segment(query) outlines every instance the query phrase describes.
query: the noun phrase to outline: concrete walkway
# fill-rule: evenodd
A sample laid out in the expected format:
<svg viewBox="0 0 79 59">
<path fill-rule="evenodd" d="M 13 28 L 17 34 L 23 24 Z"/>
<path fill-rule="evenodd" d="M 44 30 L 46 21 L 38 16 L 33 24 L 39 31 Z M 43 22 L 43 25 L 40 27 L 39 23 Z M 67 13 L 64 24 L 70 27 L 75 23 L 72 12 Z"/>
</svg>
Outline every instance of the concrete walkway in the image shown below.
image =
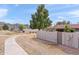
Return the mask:
<svg viewBox="0 0 79 59">
<path fill-rule="evenodd" d="M 5 41 L 5 55 L 27 55 L 27 53 L 17 44 L 15 40 L 16 36 L 9 38 Z"/>
</svg>

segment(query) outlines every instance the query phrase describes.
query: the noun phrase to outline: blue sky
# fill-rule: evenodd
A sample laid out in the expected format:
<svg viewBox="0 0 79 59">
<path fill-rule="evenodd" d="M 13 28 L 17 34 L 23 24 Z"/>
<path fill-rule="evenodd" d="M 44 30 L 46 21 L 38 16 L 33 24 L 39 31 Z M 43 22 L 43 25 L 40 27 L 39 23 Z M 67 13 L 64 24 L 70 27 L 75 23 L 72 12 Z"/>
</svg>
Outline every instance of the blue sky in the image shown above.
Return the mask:
<svg viewBox="0 0 79 59">
<path fill-rule="evenodd" d="M 29 20 L 31 20 L 31 14 L 33 14 L 36 10 L 38 5 L 36 4 L 4 4 L 0 5 L 0 20 L 1 22 L 14 23 L 20 23 L 29 24 Z M 51 21 L 52 19 L 53 23 L 57 23 L 56 22 L 64 20 L 71 21 L 71 23 L 75 23 L 79 22 L 79 4 L 47 4 L 46 6 L 45 4 L 45 8 L 49 11 L 49 17 Z"/>
</svg>

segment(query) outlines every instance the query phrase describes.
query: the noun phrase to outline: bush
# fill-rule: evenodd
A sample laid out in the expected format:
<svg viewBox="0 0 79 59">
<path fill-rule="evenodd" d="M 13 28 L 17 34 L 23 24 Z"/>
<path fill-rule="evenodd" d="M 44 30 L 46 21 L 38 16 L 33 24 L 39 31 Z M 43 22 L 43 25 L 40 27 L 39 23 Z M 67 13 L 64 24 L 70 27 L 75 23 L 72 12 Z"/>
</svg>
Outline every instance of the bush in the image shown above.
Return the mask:
<svg viewBox="0 0 79 59">
<path fill-rule="evenodd" d="M 71 27 L 70 32 L 75 32 L 75 29 L 72 29 Z"/>
<path fill-rule="evenodd" d="M 7 24 L 4 24 L 3 26 L 3 30 L 8 30 L 9 28 Z"/>
<path fill-rule="evenodd" d="M 65 25 L 64 31 L 67 32 L 75 32 L 75 29 L 71 28 L 67 25 Z"/>
</svg>

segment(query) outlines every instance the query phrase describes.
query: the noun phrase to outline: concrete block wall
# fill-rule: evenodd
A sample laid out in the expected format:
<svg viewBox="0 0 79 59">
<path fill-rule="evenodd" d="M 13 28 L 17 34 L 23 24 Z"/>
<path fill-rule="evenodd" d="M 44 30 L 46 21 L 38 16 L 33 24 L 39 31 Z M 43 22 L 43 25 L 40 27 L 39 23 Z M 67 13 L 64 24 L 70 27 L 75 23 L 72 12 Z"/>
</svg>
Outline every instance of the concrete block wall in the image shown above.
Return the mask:
<svg viewBox="0 0 79 59">
<path fill-rule="evenodd" d="M 67 46 L 75 48 L 79 48 L 79 32 L 72 32 L 74 33 L 66 32 L 62 32 L 62 34 L 58 34 L 59 35 L 62 35 L 62 44 Z M 44 40 L 50 41 L 53 42 L 58 43 L 57 40 L 58 40 L 57 37 L 59 36 L 57 36 L 57 32 L 50 32 L 42 31 L 38 31 L 37 34 L 37 38 Z"/>
<path fill-rule="evenodd" d="M 57 32 L 50 32 L 42 31 L 38 31 L 37 34 L 37 38 L 49 41 L 57 43 Z"/>
<path fill-rule="evenodd" d="M 62 35 L 62 44 L 67 46 L 75 48 L 79 48 L 79 40 L 78 42 L 79 38 L 79 32 L 75 32 L 71 33 L 63 32 Z"/>
<path fill-rule="evenodd" d="M 73 40 L 72 37 L 73 39 L 73 34 L 64 32 L 62 34 L 62 44 L 67 46 L 72 47 Z"/>
</svg>

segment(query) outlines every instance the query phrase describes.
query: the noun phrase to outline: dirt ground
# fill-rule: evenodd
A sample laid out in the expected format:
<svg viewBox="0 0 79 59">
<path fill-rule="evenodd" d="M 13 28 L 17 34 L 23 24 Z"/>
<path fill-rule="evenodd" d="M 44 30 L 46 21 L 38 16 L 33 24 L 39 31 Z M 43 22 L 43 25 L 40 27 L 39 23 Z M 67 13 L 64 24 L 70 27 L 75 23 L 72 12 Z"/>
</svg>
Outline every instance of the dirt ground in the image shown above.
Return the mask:
<svg viewBox="0 0 79 59">
<path fill-rule="evenodd" d="M 22 36 L 24 35 L 22 35 L 17 38 L 16 37 L 16 41 L 28 54 L 33 55 L 63 55 L 68 54 L 66 53 L 59 47 L 55 44 L 53 44 L 50 42 L 45 41 L 34 38 L 37 36 L 34 34 L 28 34 L 26 35 Z"/>
<path fill-rule="evenodd" d="M 13 35 L 17 35 L 17 33 L 16 32 L 6 31 L 0 31 L 0 55 L 3 55 L 4 53 L 5 47 L 4 43 L 5 45 L 5 40 L 12 36 Z"/>
<path fill-rule="evenodd" d="M 5 40 L 10 37 L 8 36 L 3 36 L 5 35 L 2 36 L 1 34 L 0 39 L 0 55 L 3 55 L 4 53 L 5 46 L 4 43 L 5 45 Z"/>
</svg>

